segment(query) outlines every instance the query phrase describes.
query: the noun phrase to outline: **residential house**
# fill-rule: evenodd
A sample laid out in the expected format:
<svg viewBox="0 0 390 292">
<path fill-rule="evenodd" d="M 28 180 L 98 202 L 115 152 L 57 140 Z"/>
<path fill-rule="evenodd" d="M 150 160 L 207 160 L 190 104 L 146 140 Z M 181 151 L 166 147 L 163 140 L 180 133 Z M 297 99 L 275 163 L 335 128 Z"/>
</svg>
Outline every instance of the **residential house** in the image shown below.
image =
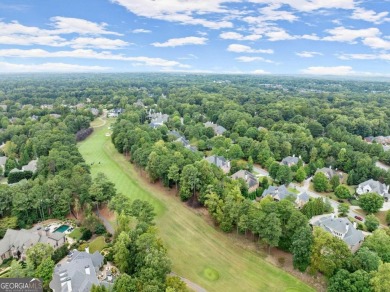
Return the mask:
<svg viewBox="0 0 390 292">
<path fill-rule="evenodd" d="M 196 152 L 198 150 L 195 146 L 191 146 L 189 141 L 184 138 L 186 137 L 181 137 L 179 138 L 178 139 L 174 141 L 180 143 L 184 146 L 184 147 L 193 152 Z"/>
<path fill-rule="evenodd" d="M 53 105 L 49 104 L 44 104 L 40 106 L 42 110 L 43 109 L 49 109 L 49 110 L 53 109 Z"/>
<path fill-rule="evenodd" d="M 313 217 L 310 221 L 310 225 L 320 227 L 334 236 L 344 241 L 348 246 L 352 252 L 356 252 L 364 241 L 364 235 L 362 231 L 356 229 L 356 223 L 352 223 L 346 218 L 337 218 L 332 214 L 330 215 L 324 215 Z"/>
<path fill-rule="evenodd" d="M 27 249 L 33 246 L 38 243 L 43 243 L 51 245 L 55 249 L 63 245 L 66 241 L 65 234 L 60 232 L 56 232 L 52 233 L 46 231 L 41 228 L 34 228 L 29 230 L 23 229 L 19 230 L 7 229 L 6 233 L 2 240 L 0 240 L 0 264 L 6 259 L 12 257 L 19 259 L 26 260 L 26 253 Z"/>
<path fill-rule="evenodd" d="M 141 101 L 143 100 L 138 99 L 137 102 L 136 102 L 132 104 L 136 107 L 139 107 L 144 108 L 145 106 L 143 102 Z"/>
<path fill-rule="evenodd" d="M 239 170 L 231 176 L 231 178 L 236 179 L 243 179 L 246 183 L 248 187 L 248 192 L 250 193 L 255 191 L 259 186 L 259 182 L 255 175 L 246 170 Z"/>
<path fill-rule="evenodd" d="M 296 198 L 295 203 L 298 208 L 302 208 L 305 204 L 309 202 L 310 198 L 310 197 L 306 192 L 302 192 L 300 193 L 296 196 Z"/>
<path fill-rule="evenodd" d="M 341 180 L 343 177 L 342 173 L 338 172 L 335 170 L 330 166 L 329 168 L 323 167 L 325 168 L 317 169 L 316 173 L 321 172 L 328 178 L 326 179 L 330 179 L 334 176 L 338 176 Z"/>
<path fill-rule="evenodd" d="M 153 113 L 149 112 L 148 118 L 150 118 L 150 122 L 149 126 L 153 128 L 154 129 L 159 127 L 163 125 L 168 121 L 169 117 L 169 115 L 165 114 L 160 113 L 162 112 L 157 113 Z"/>
<path fill-rule="evenodd" d="M 59 114 L 50 114 L 50 116 L 56 119 L 58 119 L 62 116 Z"/>
<path fill-rule="evenodd" d="M 209 163 L 213 164 L 222 169 L 222 170 L 225 174 L 230 172 L 231 164 L 230 166 L 230 161 L 221 156 L 218 156 L 214 155 L 206 158 L 205 158 Z"/>
<path fill-rule="evenodd" d="M 288 156 L 284 158 L 281 162 L 281 164 L 286 165 L 290 167 L 294 165 L 298 164 L 299 158 L 294 155 L 292 156 Z"/>
<path fill-rule="evenodd" d="M 116 109 L 112 109 L 107 113 L 107 117 L 110 118 L 115 118 L 119 116 L 120 114 L 124 112 L 124 109 L 120 108 L 114 108 Z"/>
<path fill-rule="evenodd" d="M 279 186 L 269 186 L 268 189 L 264 190 L 262 194 L 262 198 L 266 197 L 267 196 L 271 196 L 275 201 L 279 201 L 288 197 L 292 197 L 295 199 L 296 199 L 296 195 L 288 191 L 288 189 L 283 185 Z"/>
<path fill-rule="evenodd" d="M 37 171 L 37 166 L 38 160 L 34 160 L 30 161 L 27 165 L 22 166 L 22 171 L 30 171 L 34 173 Z"/>
<path fill-rule="evenodd" d="M 90 113 L 91 111 L 92 115 L 97 116 L 99 115 L 99 109 L 95 108 L 90 108 Z"/>
<path fill-rule="evenodd" d="M 213 130 L 215 134 L 215 135 L 219 136 L 224 134 L 223 133 L 227 131 L 224 127 L 219 125 L 212 122 L 207 122 L 205 123 L 204 124 L 204 125 L 206 128 L 211 127 Z"/>
<path fill-rule="evenodd" d="M 390 196 L 389 193 L 389 188 L 390 187 L 385 184 L 379 182 L 372 179 L 370 179 L 358 185 L 356 192 L 359 196 L 365 193 L 369 193 L 373 192 L 378 194 L 384 197 L 385 201 L 388 201 Z"/>
<path fill-rule="evenodd" d="M 4 104 L 0 104 L 0 108 L 4 111 L 7 111 L 7 108 L 8 106 Z"/>
<path fill-rule="evenodd" d="M 49 287 L 55 292 L 69 292 L 73 291 L 82 292 L 90 292 L 92 285 L 100 285 L 97 275 L 104 262 L 104 257 L 97 251 L 92 254 L 85 252 L 81 252 L 74 250 L 67 262 L 63 264 L 57 264 L 54 270 L 52 281 L 50 282 Z"/>
</svg>

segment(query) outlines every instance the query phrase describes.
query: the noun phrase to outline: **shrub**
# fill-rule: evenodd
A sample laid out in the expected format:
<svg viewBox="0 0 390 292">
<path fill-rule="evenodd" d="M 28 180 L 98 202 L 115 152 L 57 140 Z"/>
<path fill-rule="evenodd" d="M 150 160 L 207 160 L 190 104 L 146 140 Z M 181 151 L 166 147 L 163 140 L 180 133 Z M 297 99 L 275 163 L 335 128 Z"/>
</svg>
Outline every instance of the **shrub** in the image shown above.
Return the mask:
<svg viewBox="0 0 390 292">
<path fill-rule="evenodd" d="M 83 240 L 87 241 L 88 240 L 92 237 L 92 232 L 88 229 L 84 229 L 82 233 L 82 235 L 80 239 Z"/>
<path fill-rule="evenodd" d="M 68 254 L 68 249 L 67 245 L 64 245 L 59 248 L 55 250 L 51 258 L 56 263 L 58 262 Z"/>
<path fill-rule="evenodd" d="M 100 235 L 105 233 L 106 231 L 106 229 L 104 225 L 102 224 L 98 224 L 95 229 L 95 234 L 99 234 Z"/>
</svg>

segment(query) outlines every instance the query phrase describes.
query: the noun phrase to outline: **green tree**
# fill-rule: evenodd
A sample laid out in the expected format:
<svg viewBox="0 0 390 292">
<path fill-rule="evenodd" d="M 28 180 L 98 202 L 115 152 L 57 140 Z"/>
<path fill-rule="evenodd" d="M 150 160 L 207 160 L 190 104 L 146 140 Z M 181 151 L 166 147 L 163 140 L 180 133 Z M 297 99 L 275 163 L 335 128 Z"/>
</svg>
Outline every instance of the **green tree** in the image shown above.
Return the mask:
<svg viewBox="0 0 390 292">
<path fill-rule="evenodd" d="M 260 235 L 262 239 L 262 241 L 266 243 L 269 247 L 268 251 L 270 254 L 271 248 L 271 247 L 275 247 L 278 246 L 280 238 L 282 234 L 281 222 L 280 221 L 278 217 L 275 213 L 271 213 L 265 217 L 264 223 L 261 230 L 260 231 Z"/>
<path fill-rule="evenodd" d="M 378 271 L 374 273 L 372 279 L 371 278 L 371 283 L 373 287 L 375 292 L 385 292 L 390 291 L 390 263 L 386 263 L 379 266 Z"/>
<path fill-rule="evenodd" d="M 307 226 L 303 226 L 303 227 L 296 231 L 292 239 L 291 251 L 293 255 L 293 265 L 295 269 L 299 269 L 303 273 L 310 264 L 311 251 L 311 247 L 313 243 L 313 236 L 311 228 Z"/>
<path fill-rule="evenodd" d="M 303 166 L 299 168 L 298 169 L 295 175 L 295 180 L 299 183 L 300 183 L 305 180 L 306 176 L 307 176 L 305 170 Z"/>
<path fill-rule="evenodd" d="M 269 174 L 271 178 L 276 179 L 278 171 L 279 171 L 280 165 L 279 163 L 275 162 L 274 162 L 270 165 L 269 170 Z"/>
<path fill-rule="evenodd" d="M 318 227 L 315 227 L 313 234 L 314 238 L 311 252 L 311 266 L 313 270 L 322 272 L 325 276 L 329 277 L 333 275 L 337 270 L 341 268 L 346 261 L 351 257 L 351 253 L 346 243 L 338 238 Z"/>
<path fill-rule="evenodd" d="M 324 173 L 320 172 L 317 172 L 314 176 L 312 182 L 313 180 L 313 186 L 316 192 L 326 192 L 329 188 L 329 183 L 327 178 Z"/>
<path fill-rule="evenodd" d="M 38 266 L 35 273 L 35 277 L 39 278 L 43 280 L 44 288 L 45 286 L 48 290 L 49 284 L 50 280 L 51 282 L 53 272 L 54 270 L 55 263 L 54 262 L 50 257 L 48 257 L 44 259 Z"/>
<path fill-rule="evenodd" d="M 383 206 L 384 201 L 383 197 L 376 193 L 368 193 L 361 195 L 359 198 L 359 206 L 365 211 L 370 214 L 373 213 L 377 213 Z"/>
<path fill-rule="evenodd" d="M 340 184 L 340 179 L 338 175 L 333 175 L 335 176 L 332 176 L 329 182 L 331 187 L 332 191 L 336 191 L 335 190 Z"/>
<path fill-rule="evenodd" d="M 345 203 L 341 203 L 340 205 L 339 203 L 338 210 L 340 214 L 340 216 L 345 217 L 348 213 L 350 208 L 349 204 Z"/>
<path fill-rule="evenodd" d="M 179 167 L 175 164 L 171 165 L 168 171 L 168 178 L 174 182 L 175 182 L 176 187 L 176 191 L 178 188 L 178 183 L 180 179 L 180 175 L 179 171 L 180 171 Z"/>
<path fill-rule="evenodd" d="M 289 167 L 285 165 L 281 165 L 278 170 L 276 176 L 276 180 L 282 184 L 286 184 L 287 185 L 291 182 L 293 178 L 293 174 L 290 168 L 291 167 Z"/>
<path fill-rule="evenodd" d="M 380 258 L 381 258 L 383 262 L 390 262 L 390 235 L 383 229 L 378 229 L 374 231 L 372 235 L 368 236 L 365 240 L 362 246 L 367 248 L 372 251 L 377 253 Z"/>
<path fill-rule="evenodd" d="M 367 272 L 362 270 L 358 270 L 353 273 L 351 273 L 341 268 L 334 276 L 330 278 L 327 292 L 341 292 L 339 291 L 348 292 L 371 292 L 372 288 L 370 284 L 371 276 Z"/>
<path fill-rule="evenodd" d="M 31 263 L 35 269 L 42 263 L 44 259 L 48 258 L 52 258 L 51 257 L 54 251 L 53 247 L 47 244 L 41 243 L 37 243 L 37 244 L 29 248 L 26 253 L 27 257 L 27 262 Z"/>
<path fill-rule="evenodd" d="M 388 210 L 386 214 L 386 223 L 389 224 L 390 224 L 390 210 Z"/>
<path fill-rule="evenodd" d="M 166 279 L 166 283 L 167 289 L 171 288 L 173 292 L 187 292 L 189 291 L 186 284 L 177 276 L 168 276 Z"/>
<path fill-rule="evenodd" d="M 366 226 L 368 231 L 371 232 L 375 230 L 379 227 L 380 223 L 378 218 L 374 215 L 372 214 L 370 214 L 366 216 L 365 220 L 365 224 Z"/>
<path fill-rule="evenodd" d="M 137 281 L 127 274 L 123 273 L 124 274 L 120 274 L 118 278 L 116 279 L 114 284 L 113 291 L 128 292 L 138 291 L 137 282 Z"/>
<path fill-rule="evenodd" d="M 354 270 L 358 270 L 360 269 L 365 271 L 368 272 L 376 271 L 382 262 L 380 258 L 376 253 L 376 252 L 370 250 L 366 247 L 361 247 L 355 254 L 352 261 L 352 265 Z"/>
<path fill-rule="evenodd" d="M 21 265 L 21 264 L 19 261 L 15 260 L 13 260 L 10 266 L 10 271 L 9 276 L 12 278 L 22 278 L 26 276 L 26 272 Z"/>
<path fill-rule="evenodd" d="M 186 165 L 183 169 L 180 181 L 180 195 L 182 200 L 184 201 L 189 199 L 190 197 L 195 195 L 196 189 L 200 181 L 198 177 L 198 169 L 193 165 Z"/>
<path fill-rule="evenodd" d="M 129 260 L 131 259 L 130 254 L 128 247 L 129 246 L 131 241 L 130 240 L 129 235 L 125 232 L 121 232 L 118 237 L 113 247 L 114 257 L 114 261 L 120 272 L 124 273 L 129 269 L 130 265 Z"/>
<path fill-rule="evenodd" d="M 351 197 L 350 191 L 349 190 L 347 186 L 343 185 L 340 185 L 335 188 L 335 194 L 338 198 L 343 199 L 347 199 Z"/>
</svg>

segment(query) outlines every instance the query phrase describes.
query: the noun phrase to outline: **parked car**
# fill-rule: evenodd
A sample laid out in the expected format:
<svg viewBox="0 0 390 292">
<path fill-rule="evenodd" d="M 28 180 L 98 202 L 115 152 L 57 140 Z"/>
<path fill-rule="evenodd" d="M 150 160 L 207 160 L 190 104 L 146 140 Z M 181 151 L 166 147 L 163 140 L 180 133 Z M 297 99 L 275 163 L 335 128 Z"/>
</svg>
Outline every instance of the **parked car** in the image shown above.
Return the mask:
<svg viewBox="0 0 390 292">
<path fill-rule="evenodd" d="M 363 221 L 363 218 L 359 216 L 354 216 L 354 218 L 360 221 Z"/>
</svg>

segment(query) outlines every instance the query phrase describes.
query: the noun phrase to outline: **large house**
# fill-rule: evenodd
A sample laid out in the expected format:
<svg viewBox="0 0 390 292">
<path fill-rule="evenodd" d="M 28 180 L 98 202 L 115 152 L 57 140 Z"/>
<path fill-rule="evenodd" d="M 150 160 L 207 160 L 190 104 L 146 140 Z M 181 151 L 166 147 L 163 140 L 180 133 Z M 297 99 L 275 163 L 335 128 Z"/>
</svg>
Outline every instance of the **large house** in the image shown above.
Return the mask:
<svg viewBox="0 0 390 292">
<path fill-rule="evenodd" d="M 162 112 L 156 113 L 150 111 L 148 115 L 149 120 L 150 118 L 150 124 L 148 125 L 154 129 L 155 129 L 161 126 L 168 121 L 169 117 L 169 115 L 165 114 L 160 113 Z"/>
<path fill-rule="evenodd" d="M 239 170 L 231 176 L 234 179 L 243 179 L 246 183 L 248 187 L 248 192 L 253 192 L 258 188 L 259 184 L 259 182 L 255 175 L 246 170 Z"/>
<path fill-rule="evenodd" d="M 74 250 L 67 263 L 63 264 L 58 264 L 55 268 L 52 280 L 48 286 L 55 292 L 69 292 L 73 291 L 82 292 L 90 292 L 92 285 L 100 285 L 97 275 L 103 264 L 104 258 L 98 251 L 92 254 L 85 252 L 81 252 Z"/>
<path fill-rule="evenodd" d="M 270 186 L 266 189 L 263 191 L 262 196 L 263 198 L 267 196 L 271 196 L 275 201 L 279 201 L 291 196 L 295 198 L 296 196 L 296 195 L 288 191 L 288 189 L 283 185 L 279 186 Z"/>
<path fill-rule="evenodd" d="M 221 126 L 212 122 L 208 122 L 204 123 L 204 125 L 206 128 L 211 127 L 213 130 L 216 136 L 217 134 L 217 136 L 224 135 L 222 134 L 227 131 L 226 130 L 223 126 Z"/>
<path fill-rule="evenodd" d="M 288 156 L 284 158 L 281 162 L 281 164 L 291 167 L 292 166 L 298 164 L 299 160 L 299 158 L 294 155 L 292 156 Z"/>
<path fill-rule="evenodd" d="M 0 240 L 0 264 L 6 259 L 13 257 L 19 259 L 26 260 L 26 253 L 27 249 L 33 246 L 38 243 L 43 243 L 51 245 L 54 249 L 61 247 L 66 241 L 65 234 L 60 232 L 55 232 L 51 233 L 42 229 L 34 228 L 29 230 L 23 229 L 19 230 L 7 229 L 6 233 L 2 240 Z"/>
<path fill-rule="evenodd" d="M 385 201 L 388 201 L 390 196 L 389 193 L 389 188 L 390 187 L 385 184 L 379 182 L 372 179 L 370 179 L 358 185 L 356 192 L 359 195 L 372 192 L 377 193 L 383 197 L 384 197 Z"/>
<path fill-rule="evenodd" d="M 337 218 L 333 214 L 329 215 L 322 215 L 314 217 L 310 220 L 311 226 L 318 226 L 330 233 L 334 236 L 344 241 L 348 246 L 352 252 L 357 251 L 363 242 L 364 238 L 362 231 L 356 229 L 356 225 L 352 223 L 346 218 Z"/>
<path fill-rule="evenodd" d="M 34 173 L 37 171 L 37 164 L 38 160 L 34 160 L 30 161 L 27 165 L 22 166 L 22 171 L 30 171 Z"/>
<path fill-rule="evenodd" d="M 222 169 L 224 173 L 229 173 L 231 168 L 230 161 L 221 156 L 218 156 L 215 155 L 204 158 L 210 163 L 213 164 Z"/>
<path fill-rule="evenodd" d="M 317 169 L 316 173 L 321 172 L 329 179 L 330 179 L 334 176 L 338 176 L 340 179 L 344 176 L 343 175 L 330 167 L 329 168 L 323 167 L 325 168 Z"/>
</svg>

